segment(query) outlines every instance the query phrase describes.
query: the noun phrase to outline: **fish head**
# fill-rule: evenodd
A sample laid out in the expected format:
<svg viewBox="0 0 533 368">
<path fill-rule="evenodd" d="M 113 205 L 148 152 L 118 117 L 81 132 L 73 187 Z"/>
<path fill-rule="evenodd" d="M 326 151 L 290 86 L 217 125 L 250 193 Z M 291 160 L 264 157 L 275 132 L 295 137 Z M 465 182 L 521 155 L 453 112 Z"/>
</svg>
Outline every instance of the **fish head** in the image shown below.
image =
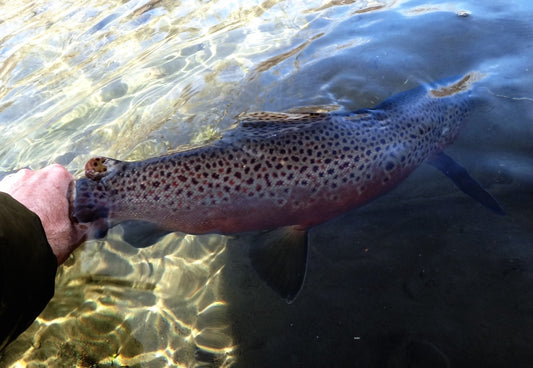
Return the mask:
<svg viewBox="0 0 533 368">
<path fill-rule="evenodd" d="M 442 81 L 436 85 L 431 86 L 427 91 L 429 99 L 433 101 L 434 110 L 435 116 L 434 123 L 436 123 L 436 131 L 438 135 L 438 147 L 442 149 L 452 143 L 457 137 L 461 129 L 477 102 L 477 100 L 473 94 L 472 85 L 484 76 L 476 72 L 471 72 L 460 78 L 460 79 Z"/>
<path fill-rule="evenodd" d="M 455 141 L 471 110 L 471 105 L 468 96 L 462 96 L 462 98 L 458 98 L 452 99 L 447 103 L 440 105 L 443 110 L 442 118 L 438 122 L 436 131 L 438 135 L 438 146 L 442 149 Z"/>
</svg>

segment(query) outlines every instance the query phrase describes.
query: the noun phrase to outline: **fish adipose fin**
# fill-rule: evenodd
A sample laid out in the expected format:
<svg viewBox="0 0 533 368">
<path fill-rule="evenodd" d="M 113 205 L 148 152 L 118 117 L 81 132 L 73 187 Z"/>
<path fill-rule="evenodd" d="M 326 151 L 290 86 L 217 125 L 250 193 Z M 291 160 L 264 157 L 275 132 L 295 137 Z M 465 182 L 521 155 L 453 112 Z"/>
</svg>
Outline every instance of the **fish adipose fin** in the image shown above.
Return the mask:
<svg viewBox="0 0 533 368">
<path fill-rule="evenodd" d="M 307 265 L 307 231 L 288 226 L 261 233 L 253 237 L 253 242 L 250 249 L 250 256 L 252 265 L 262 280 L 279 294 L 283 298 L 289 303 L 293 302 L 301 289 L 304 282 Z"/>
<path fill-rule="evenodd" d="M 465 168 L 463 167 L 443 152 L 440 152 L 428 160 L 429 164 L 437 168 L 453 181 L 456 186 L 471 197 L 487 208 L 500 215 L 505 215 L 505 213 L 501 207 L 493 197 L 486 191 L 485 191 L 477 181 L 469 175 Z"/>
<path fill-rule="evenodd" d="M 108 174 L 123 162 L 105 157 L 94 157 L 87 162 L 85 166 L 85 174 L 90 180 L 98 181 Z"/>
</svg>

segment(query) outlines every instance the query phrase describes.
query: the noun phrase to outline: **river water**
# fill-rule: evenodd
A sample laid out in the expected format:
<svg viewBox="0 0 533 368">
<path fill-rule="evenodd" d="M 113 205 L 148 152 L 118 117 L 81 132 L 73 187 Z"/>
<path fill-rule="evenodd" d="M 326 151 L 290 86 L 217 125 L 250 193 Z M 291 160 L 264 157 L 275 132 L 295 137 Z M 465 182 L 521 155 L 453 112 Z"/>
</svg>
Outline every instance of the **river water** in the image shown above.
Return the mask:
<svg viewBox="0 0 533 368">
<path fill-rule="evenodd" d="M 0 355 L 1 367 L 176 367 L 410 367 L 414 366 L 455 367 L 529 367 L 533 359 L 533 72 L 533 6 L 530 1 L 274 1 L 102 1 L 21 1 L 0 3 L 0 176 L 24 167 L 37 169 L 53 162 L 62 164 L 79 177 L 87 159 L 97 154 L 127 161 L 161 155 L 179 146 L 206 141 L 232 125 L 239 113 L 257 111 L 346 111 L 373 106 L 387 97 L 420 84 L 474 71 L 486 75 L 477 91 L 483 102 L 448 151 L 505 207 L 506 217 L 495 216 L 458 191 L 445 177 L 427 165 L 419 169 L 393 192 L 360 209 L 311 230 L 307 281 L 298 299 L 288 306 L 258 280 L 249 263 L 246 238 L 169 234 L 142 250 L 133 246 L 151 244 L 155 239 L 128 238 L 128 230 L 116 226 L 104 240 L 86 242 L 58 271 L 55 296 L 35 323 Z"/>
</svg>

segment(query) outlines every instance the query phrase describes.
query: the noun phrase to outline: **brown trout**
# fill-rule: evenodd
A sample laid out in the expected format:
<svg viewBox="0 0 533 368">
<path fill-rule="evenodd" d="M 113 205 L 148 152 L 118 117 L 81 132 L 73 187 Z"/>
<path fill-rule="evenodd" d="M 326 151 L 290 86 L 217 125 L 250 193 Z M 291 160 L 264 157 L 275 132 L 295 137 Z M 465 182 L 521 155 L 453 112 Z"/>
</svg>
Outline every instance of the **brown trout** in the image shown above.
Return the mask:
<svg viewBox="0 0 533 368">
<path fill-rule="evenodd" d="M 302 287 L 306 267 L 307 251 L 306 230 L 363 204 L 391 190 L 421 164 L 426 161 L 443 171 L 464 191 L 495 212 L 503 213 L 498 204 L 462 167 L 442 152 L 456 137 L 472 106 L 471 87 L 476 75 L 472 73 L 453 83 L 419 87 L 393 96 L 372 109 L 364 109 L 349 113 L 251 113 L 241 119 L 236 127 L 225 132 L 220 139 L 200 147 L 137 162 L 125 162 L 103 157 L 89 159 L 85 168 L 86 177 L 77 181 L 75 216 L 81 222 L 90 222 L 104 218 L 116 223 L 127 220 L 141 220 L 156 223 L 161 229 L 196 234 L 214 233 L 227 234 L 271 230 L 258 236 L 251 248 L 252 263 L 264 280 L 290 302 Z"/>
</svg>

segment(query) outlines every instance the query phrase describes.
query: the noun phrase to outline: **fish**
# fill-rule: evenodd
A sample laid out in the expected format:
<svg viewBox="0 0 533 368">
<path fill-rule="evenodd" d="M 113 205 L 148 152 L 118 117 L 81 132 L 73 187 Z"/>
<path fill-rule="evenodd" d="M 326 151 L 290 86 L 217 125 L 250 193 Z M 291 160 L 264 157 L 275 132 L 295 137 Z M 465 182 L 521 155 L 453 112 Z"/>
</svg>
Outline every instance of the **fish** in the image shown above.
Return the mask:
<svg viewBox="0 0 533 368">
<path fill-rule="evenodd" d="M 361 206 L 393 189 L 425 161 L 443 172 L 463 191 L 497 214 L 505 213 L 497 201 L 472 178 L 463 167 L 442 151 L 456 139 L 475 104 L 471 88 L 480 78 L 478 73 L 472 72 L 458 79 L 420 86 L 393 96 L 374 107 L 348 112 L 273 113 L 269 112 L 248 113 L 240 118 L 234 127 L 224 132 L 219 139 L 200 146 L 140 161 L 128 162 L 100 156 L 91 158 L 85 166 L 85 177 L 77 180 L 73 214 L 81 223 L 105 219 L 117 223 L 133 220 L 155 223 L 160 229 L 191 234 L 230 234 L 253 233 L 250 255 L 252 265 L 262 279 L 289 303 L 295 299 L 303 285 L 307 268 L 308 229 Z"/>
</svg>

